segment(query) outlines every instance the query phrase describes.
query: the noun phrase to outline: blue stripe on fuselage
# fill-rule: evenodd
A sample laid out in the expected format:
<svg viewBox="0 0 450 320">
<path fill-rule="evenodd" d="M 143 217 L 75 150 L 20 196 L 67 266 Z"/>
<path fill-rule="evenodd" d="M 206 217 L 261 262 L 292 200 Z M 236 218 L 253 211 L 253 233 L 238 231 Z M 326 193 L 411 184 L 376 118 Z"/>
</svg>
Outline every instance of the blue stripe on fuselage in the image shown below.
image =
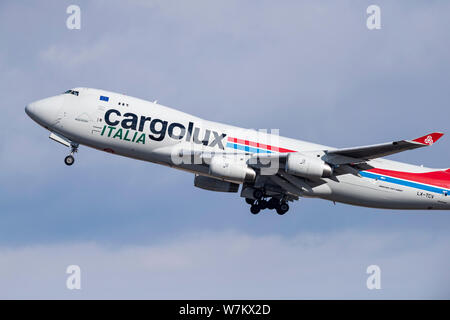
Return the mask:
<svg viewBox="0 0 450 320">
<path fill-rule="evenodd" d="M 241 150 L 252 153 L 272 153 L 272 151 L 260 149 L 252 147 L 245 145 L 239 145 L 235 143 L 232 143 L 228 142 L 226 146 L 226 147 L 231 148 L 238 150 Z"/>
<path fill-rule="evenodd" d="M 364 177 L 374 179 L 378 179 L 382 181 L 391 183 L 405 186 L 419 189 L 436 193 L 440 193 L 441 194 L 445 192 L 448 192 L 448 189 L 437 187 L 427 185 L 415 182 L 409 181 L 382 175 L 377 174 L 365 171 L 359 171 L 360 175 Z"/>
</svg>

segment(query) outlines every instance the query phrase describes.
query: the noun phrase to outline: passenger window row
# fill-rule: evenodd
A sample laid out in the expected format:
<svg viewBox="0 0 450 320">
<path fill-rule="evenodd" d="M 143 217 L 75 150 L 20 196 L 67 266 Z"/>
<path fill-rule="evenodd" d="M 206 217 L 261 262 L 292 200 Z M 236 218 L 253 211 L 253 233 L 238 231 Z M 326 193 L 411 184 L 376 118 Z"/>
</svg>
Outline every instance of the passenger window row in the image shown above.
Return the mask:
<svg viewBox="0 0 450 320">
<path fill-rule="evenodd" d="M 129 104 L 127 103 L 119 102 L 118 105 L 127 106 L 128 108 Z"/>
</svg>

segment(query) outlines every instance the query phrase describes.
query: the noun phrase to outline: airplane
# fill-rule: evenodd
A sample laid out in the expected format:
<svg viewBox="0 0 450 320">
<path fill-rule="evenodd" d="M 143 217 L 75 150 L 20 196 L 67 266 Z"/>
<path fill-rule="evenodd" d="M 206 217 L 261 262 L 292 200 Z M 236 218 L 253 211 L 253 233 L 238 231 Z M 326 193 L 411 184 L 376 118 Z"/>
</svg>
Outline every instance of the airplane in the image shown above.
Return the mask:
<svg viewBox="0 0 450 320">
<path fill-rule="evenodd" d="M 69 148 L 70 152 L 64 160 L 67 166 L 74 165 L 74 156 L 80 145 L 86 146 L 114 154 L 155 163 L 186 171 L 194 174 L 194 186 L 211 191 L 237 193 L 249 204 L 251 213 L 256 214 L 265 209 L 274 210 L 281 216 L 289 210 L 289 203 L 304 197 L 317 198 L 352 205 L 387 209 L 450 210 L 450 169 L 434 169 L 388 160 L 383 157 L 408 150 L 429 146 L 442 137 L 444 133 L 434 132 L 412 140 L 401 140 L 385 143 L 349 148 L 335 148 L 280 136 L 275 132 L 246 129 L 210 121 L 152 102 L 125 95 L 97 89 L 80 87 L 68 90 L 61 94 L 33 102 L 26 106 L 25 111 L 30 118 L 49 131 L 51 139 Z"/>
</svg>

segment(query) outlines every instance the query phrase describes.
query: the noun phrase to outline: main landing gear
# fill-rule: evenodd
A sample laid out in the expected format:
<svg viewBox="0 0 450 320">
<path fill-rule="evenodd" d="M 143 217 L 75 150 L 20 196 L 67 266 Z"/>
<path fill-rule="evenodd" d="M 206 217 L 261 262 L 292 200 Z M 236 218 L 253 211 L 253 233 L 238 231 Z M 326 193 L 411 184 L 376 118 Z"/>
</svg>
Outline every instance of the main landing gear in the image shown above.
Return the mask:
<svg viewBox="0 0 450 320">
<path fill-rule="evenodd" d="M 69 155 L 65 157 L 64 161 L 67 166 L 70 166 L 74 164 L 75 160 L 74 155 L 78 150 L 78 144 L 71 144 L 71 153 Z"/>
<path fill-rule="evenodd" d="M 255 190 L 253 194 L 256 200 L 250 198 L 246 198 L 245 201 L 251 205 L 250 210 L 252 214 L 258 214 L 261 210 L 268 209 L 273 210 L 274 208 L 279 215 L 283 215 L 289 210 L 289 206 L 286 201 L 273 197 L 266 201 L 263 197 L 263 192 L 260 190 Z"/>
</svg>

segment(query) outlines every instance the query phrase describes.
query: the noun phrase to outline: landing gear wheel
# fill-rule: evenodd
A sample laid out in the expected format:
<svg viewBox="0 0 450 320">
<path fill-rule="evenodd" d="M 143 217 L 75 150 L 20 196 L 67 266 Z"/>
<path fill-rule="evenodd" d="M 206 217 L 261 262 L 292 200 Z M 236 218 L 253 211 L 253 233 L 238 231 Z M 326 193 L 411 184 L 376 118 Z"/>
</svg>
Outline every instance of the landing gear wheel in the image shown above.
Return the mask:
<svg viewBox="0 0 450 320">
<path fill-rule="evenodd" d="M 251 213 L 256 215 L 257 214 L 261 211 L 260 210 L 259 206 L 254 204 L 255 205 L 252 205 L 250 209 Z"/>
<path fill-rule="evenodd" d="M 80 146 L 76 143 L 71 143 L 71 154 L 66 157 L 65 157 L 64 161 L 67 166 L 72 166 L 75 161 L 75 159 L 73 155 L 78 151 L 78 146 Z"/>
<path fill-rule="evenodd" d="M 260 199 L 263 197 L 263 191 L 259 189 L 255 189 L 253 192 L 253 194 L 254 198 L 259 200 Z"/>
<path fill-rule="evenodd" d="M 72 155 L 68 155 L 70 156 L 65 157 L 64 161 L 67 166 L 69 166 L 73 165 L 73 164 L 75 161 L 74 157 Z"/>
<path fill-rule="evenodd" d="M 284 215 L 289 209 L 289 205 L 287 203 L 283 202 L 277 207 L 277 209 L 276 210 L 279 215 Z"/>
<path fill-rule="evenodd" d="M 267 201 L 263 199 L 264 200 L 259 200 L 258 206 L 259 204 L 260 209 L 264 210 L 264 209 L 268 208 L 268 201 Z"/>
<path fill-rule="evenodd" d="M 279 204 L 279 200 L 275 198 L 271 198 L 268 202 L 267 208 L 271 210 L 275 209 Z"/>
<path fill-rule="evenodd" d="M 246 198 L 245 200 L 247 204 L 252 205 L 254 204 L 255 200 L 250 198 Z"/>
</svg>

